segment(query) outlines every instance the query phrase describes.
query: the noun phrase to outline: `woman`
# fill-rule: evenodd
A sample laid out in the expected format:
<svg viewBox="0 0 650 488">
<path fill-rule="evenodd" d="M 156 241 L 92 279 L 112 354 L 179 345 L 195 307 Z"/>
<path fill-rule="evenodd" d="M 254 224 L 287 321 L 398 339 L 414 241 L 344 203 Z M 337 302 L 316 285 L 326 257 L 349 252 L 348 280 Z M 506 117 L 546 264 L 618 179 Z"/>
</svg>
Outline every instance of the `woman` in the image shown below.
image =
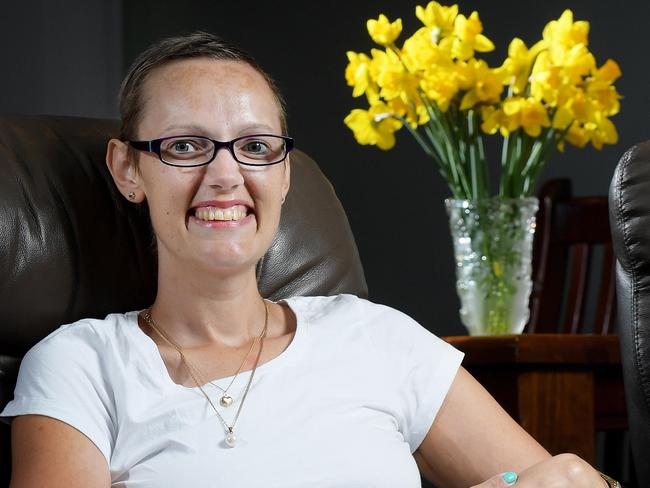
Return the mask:
<svg viewBox="0 0 650 488">
<path fill-rule="evenodd" d="M 180 486 L 369 487 L 411 487 L 420 485 L 419 472 L 441 487 L 558 486 L 585 487 L 608 486 L 596 470 L 572 454 L 552 457 L 504 413 L 484 389 L 460 366 L 461 354 L 397 311 L 347 295 L 332 297 L 297 297 L 276 304 L 262 299 L 256 284 L 255 265 L 272 243 L 290 181 L 290 149 L 281 97 L 271 80 L 247 54 L 209 34 L 198 33 L 155 44 L 137 59 L 123 83 L 121 95 L 122 138 L 108 143 L 107 164 L 119 191 L 133 203 L 147 202 L 157 245 L 159 271 L 157 297 L 149 309 L 64 325 L 33 348 L 23 361 L 14 399 L 1 415 L 12 418 L 13 488 L 44 487 L 176 487 Z"/>
</svg>

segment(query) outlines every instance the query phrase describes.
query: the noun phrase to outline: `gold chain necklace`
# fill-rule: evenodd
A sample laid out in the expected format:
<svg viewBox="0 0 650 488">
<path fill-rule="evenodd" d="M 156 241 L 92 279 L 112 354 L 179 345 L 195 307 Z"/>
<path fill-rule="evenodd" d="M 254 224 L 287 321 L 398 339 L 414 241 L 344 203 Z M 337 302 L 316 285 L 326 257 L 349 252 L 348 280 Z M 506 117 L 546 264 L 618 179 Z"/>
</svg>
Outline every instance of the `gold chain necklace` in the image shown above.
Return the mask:
<svg viewBox="0 0 650 488">
<path fill-rule="evenodd" d="M 219 400 L 219 402 L 222 407 L 229 407 L 233 402 L 233 397 L 227 393 L 234 383 L 237 377 L 240 373 L 248 357 L 252 351 L 255 344 L 259 337 L 256 337 L 251 341 L 251 345 L 235 374 L 228 385 L 225 389 L 212 381 L 206 381 L 202 376 L 197 366 L 186 358 L 180 349 L 179 345 L 173 341 L 170 340 L 169 336 L 166 337 L 159 333 L 168 343 L 170 345 L 176 349 L 185 359 L 185 363 L 191 368 L 198 378 L 201 384 L 209 384 L 221 390 L 222 394 Z"/>
<path fill-rule="evenodd" d="M 178 352 L 182 362 L 187 371 L 223 425 L 226 430 L 225 443 L 231 448 L 236 446 L 237 438 L 234 431 L 255 374 L 263 348 L 264 340 L 266 336 L 268 324 L 268 304 L 263 300 L 265 311 L 265 317 L 264 326 L 259 338 L 260 344 L 253 367 L 242 397 L 241 402 L 231 425 L 228 425 L 216 408 L 212 401 L 202 387 L 195 374 L 198 373 L 198 369 L 194 366 L 196 373 L 192 369 L 183 352 L 182 347 L 175 342 L 171 338 L 155 321 L 151 315 L 151 308 L 147 309 L 142 313 L 142 317 L 155 332 Z"/>
</svg>

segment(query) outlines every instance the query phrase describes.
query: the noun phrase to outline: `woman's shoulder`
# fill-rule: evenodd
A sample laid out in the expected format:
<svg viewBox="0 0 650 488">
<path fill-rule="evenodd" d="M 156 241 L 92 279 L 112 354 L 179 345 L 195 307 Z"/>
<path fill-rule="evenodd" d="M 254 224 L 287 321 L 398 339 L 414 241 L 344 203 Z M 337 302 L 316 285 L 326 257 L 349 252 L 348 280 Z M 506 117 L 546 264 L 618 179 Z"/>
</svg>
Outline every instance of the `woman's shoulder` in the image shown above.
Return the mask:
<svg viewBox="0 0 650 488">
<path fill-rule="evenodd" d="M 375 304 L 366 299 L 350 294 L 338 294 L 327 296 L 296 296 L 282 300 L 290 305 L 290 307 L 302 315 L 311 319 L 315 319 L 340 314 L 344 314 L 349 317 L 364 313 L 374 308 L 383 306 Z"/>
<path fill-rule="evenodd" d="M 423 358 L 452 358 L 453 362 L 457 362 L 457 350 L 405 313 L 395 308 L 351 295 L 343 294 L 324 297 L 296 297 L 286 300 L 296 313 L 300 321 L 304 321 L 318 340 L 319 347 L 330 343 L 336 348 L 360 350 L 378 355 L 386 360 L 385 364 L 393 364 L 394 358 L 409 358 L 409 361 L 419 361 Z M 407 366 L 410 362 L 402 361 Z"/>
<path fill-rule="evenodd" d="M 374 332 L 403 333 L 401 329 L 423 329 L 420 325 L 408 315 L 390 306 L 381 304 L 350 294 L 339 294 L 330 296 L 293 297 L 285 300 L 298 315 L 312 323 L 319 322 L 335 325 L 336 324 L 348 327 L 371 327 Z"/>
<path fill-rule="evenodd" d="M 92 318 L 86 318 L 62 325 L 53 331 L 31 348 L 25 358 L 39 357 L 64 356 L 70 355 L 70 359 L 81 358 L 91 352 L 108 354 L 111 349 L 125 343 L 122 339 L 129 334 L 132 327 L 137 325 L 137 312 L 129 312 L 125 313 L 112 313 L 102 319 Z"/>
</svg>

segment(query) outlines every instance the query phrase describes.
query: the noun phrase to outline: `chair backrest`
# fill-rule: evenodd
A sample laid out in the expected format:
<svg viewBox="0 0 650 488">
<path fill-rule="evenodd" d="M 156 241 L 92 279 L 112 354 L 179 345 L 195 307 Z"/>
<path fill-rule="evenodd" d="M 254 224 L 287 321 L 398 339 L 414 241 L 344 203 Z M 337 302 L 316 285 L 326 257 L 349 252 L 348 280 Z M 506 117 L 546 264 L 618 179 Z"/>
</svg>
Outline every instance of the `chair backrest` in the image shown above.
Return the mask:
<svg viewBox="0 0 650 488">
<path fill-rule="evenodd" d="M 632 449 L 639 486 L 650 486 L 650 464 L 647 459 L 650 448 L 650 140 L 632 148 L 622 157 L 615 171 L 610 188 L 609 205 L 615 255 L 617 260 L 616 273 L 616 283 L 618 299 L 618 330 L 621 346 L 621 354 Z"/>
<path fill-rule="evenodd" d="M 20 359 L 29 348 L 58 326 L 85 317 L 102 317 L 109 313 L 143 308 L 151 303 L 156 291 L 156 263 L 149 220 L 145 209 L 130 204 L 117 192 L 105 165 L 106 142 L 117 133 L 117 121 L 47 116 L 0 116 L 0 410 L 12 397 Z M 280 226 L 272 246 L 257 267 L 259 287 L 264 296 L 275 299 L 298 295 L 328 295 L 345 292 L 367 297 L 367 287 L 355 242 L 344 211 L 331 185 L 312 159 L 299 150 L 291 154 L 291 188 L 284 205 Z M 0 434 L 0 486 L 8 485 L 8 429 L 3 425 Z"/>
<path fill-rule="evenodd" d="M 571 333 L 590 332 L 596 334 L 611 334 L 616 309 L 614 273 L 614 259 L 608 217 L 607 196 L 573 197 L 569 179 L 555 179 L 546 183 L 539 192 L 540 208 L 538 212 L 533 254 L 533 290 L 531 294 L 531 317 L 526 331 L 542 333 Z M 589 310 L 587 304 L 593 302 L 595 310 Z"/>
</svg>

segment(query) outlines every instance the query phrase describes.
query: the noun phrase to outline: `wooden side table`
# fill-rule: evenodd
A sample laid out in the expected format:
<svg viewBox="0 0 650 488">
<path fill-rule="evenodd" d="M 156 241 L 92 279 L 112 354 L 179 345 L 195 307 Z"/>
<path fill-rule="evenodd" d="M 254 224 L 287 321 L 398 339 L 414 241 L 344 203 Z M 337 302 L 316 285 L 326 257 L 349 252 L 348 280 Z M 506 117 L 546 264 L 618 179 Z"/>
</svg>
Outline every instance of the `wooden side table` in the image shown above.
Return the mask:
<svg viewBox="0 0 650 488">
<path fill-rule="evenodd" d="M 466 354 L 463 365 L 495 398 L 514 419 L 551 453 L 573 452 L 591 463 L 595 462 L 595 434 L 596 430 L 627 429 L 627 421 L 618 336 L 612 335 L 563 334 L 523 334 L 503 336 L 449 336 L 444 339 Z"/>
</svg>

